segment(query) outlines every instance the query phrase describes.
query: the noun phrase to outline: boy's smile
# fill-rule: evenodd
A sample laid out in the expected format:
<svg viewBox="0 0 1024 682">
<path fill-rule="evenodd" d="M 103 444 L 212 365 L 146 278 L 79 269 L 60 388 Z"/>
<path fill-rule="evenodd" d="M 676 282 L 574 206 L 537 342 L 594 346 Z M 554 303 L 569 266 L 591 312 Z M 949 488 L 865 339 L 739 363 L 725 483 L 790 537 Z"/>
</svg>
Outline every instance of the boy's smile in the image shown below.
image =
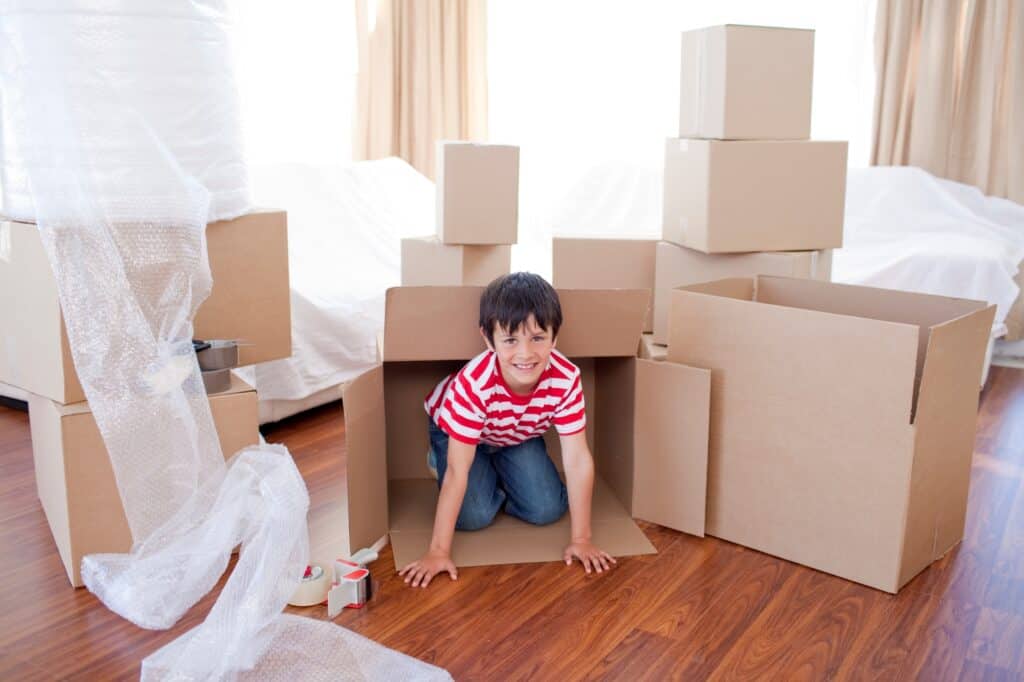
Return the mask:
<svg viewBox="0 0 1024 682">
<path fill-rule="evenodd" d="M 550 355 L 556 343 L 551 329 L 541 329 L 532 313 L 520 328 L 511 331 L 499 325 L 495 328 L 493 345 L 484 334 L 488 347 L 496 353 L 503 378 L 510 389 L 516 394 L 529 395 L 535 388 L 543 371 L 547 368 Z"/>
</svg>

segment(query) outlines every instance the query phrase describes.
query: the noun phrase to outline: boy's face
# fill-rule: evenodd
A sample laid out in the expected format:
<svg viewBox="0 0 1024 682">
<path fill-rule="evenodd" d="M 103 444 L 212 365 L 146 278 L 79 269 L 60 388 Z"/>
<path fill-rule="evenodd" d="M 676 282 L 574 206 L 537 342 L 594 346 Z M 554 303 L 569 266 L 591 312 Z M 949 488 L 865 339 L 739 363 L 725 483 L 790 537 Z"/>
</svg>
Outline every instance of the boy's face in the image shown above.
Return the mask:
<svg viewBox="0 0 1024 682">
<path fill-rule="evenodd" d="M 555 345 L 555 338 L 550 328 L 540 328 L 532 314 L 518 330 L 509 330 L 499 325 L 495 328 L 493 345 L 485 332 L 481 330 L 489 348 L 496 353 L 502 375 L 509 387 L 515 392 L 525 394 L 530 392 L 534 389 L 547 366 L 550 354 Z"/>
</svg>

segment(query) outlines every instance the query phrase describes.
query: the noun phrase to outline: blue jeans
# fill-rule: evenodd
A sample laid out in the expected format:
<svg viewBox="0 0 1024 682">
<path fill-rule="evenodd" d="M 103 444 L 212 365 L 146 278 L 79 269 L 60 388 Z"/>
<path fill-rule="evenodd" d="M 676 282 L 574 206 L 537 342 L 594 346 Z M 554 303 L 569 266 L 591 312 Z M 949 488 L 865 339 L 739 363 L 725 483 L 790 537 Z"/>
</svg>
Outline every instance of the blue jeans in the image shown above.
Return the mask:
<svg viewBox="0 0 1024 682">
<path fill-rule="evenodd" d="M 466 491 L 456 524 L 457 530 L 476 530 L 489 526 L 504 505 L 506 513 L 536 525 L 546 525 L 559 520 L 568 509 L 567 490 L 547 452 L 543 438 L 537 437 L 514 446 L 502 447 L 481 443 L 477 445 L 476 453 L 469 472 Z M 429 417 L 430 458 L 437 471 L 439 488 L 443 481 L 447 467 L 448 437 Z"/>
</svg>

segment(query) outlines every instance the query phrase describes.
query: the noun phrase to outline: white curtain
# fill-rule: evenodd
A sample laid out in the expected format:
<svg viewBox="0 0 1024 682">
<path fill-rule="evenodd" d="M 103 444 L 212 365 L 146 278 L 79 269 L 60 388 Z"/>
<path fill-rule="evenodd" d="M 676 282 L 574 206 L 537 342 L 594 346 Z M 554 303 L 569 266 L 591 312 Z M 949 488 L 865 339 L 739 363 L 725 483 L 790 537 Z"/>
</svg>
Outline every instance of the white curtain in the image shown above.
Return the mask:
<svg viewBox="0 0 1024 682">
<path fill-rule="evenodd" d="M 866 166 L 869 161 L 874 84 L 872 47 L 875 0 L 849 0 L 824 3 L 817 0 L 723 0 L 713 3 L 648 0 L 636 3 L 578 0 L 527 3 L 510 0 L 492 0 L 488 7 L 489 134 L 491 142 L 521 144 L 520 245 L 514 252 L 514 266 L 542 272 L 550 266 L 545 245 L 552 230 L 584 233 L 634 231 L 652 233 L 660 224 L 660 188 L 650 174 L 660 168 L 664 138 L 677 135 L 681 31 L 726 23 L 803 27 L 816 29 L 812 138 L 850 140 L 850 165 Z M 616 184 L 621 199 L 634 205 L 575 223 L 567 215 L 578 215 L 586 199 Z M 574 211 L 559 211 L 571 196 Z"/>
</svg>

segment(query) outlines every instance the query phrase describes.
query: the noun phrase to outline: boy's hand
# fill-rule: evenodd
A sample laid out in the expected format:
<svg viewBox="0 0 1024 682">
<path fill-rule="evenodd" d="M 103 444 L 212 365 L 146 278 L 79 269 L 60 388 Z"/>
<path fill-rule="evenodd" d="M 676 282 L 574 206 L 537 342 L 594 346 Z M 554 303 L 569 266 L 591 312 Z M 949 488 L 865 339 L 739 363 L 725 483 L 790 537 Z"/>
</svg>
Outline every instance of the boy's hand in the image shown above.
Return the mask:
<svg viewBox="0 0 1024 682">
<path fill-rule="evenodd" d="M 578 559 L 583 565 L 587 574 L 591 573 L 591 567 L 600 574 L 603 570 L 610 570 L 611 566 L 617 563 L 614 558 L 588 541 L 574 541 L 565 549 L 564 558 L 567 566 L 572 563 L 573 558 Z"/>
<path fill-rule="evenodd" d="M 457 570 L 449 555 L 442 551 L 431 550 L 420 559 L 409 564 L 399 571 L 399 576 L 405 576 L 404 582 L 412 587 L 427 587 L 433 577 L 442 572 L 447 571 L 453 581 L 458 579 Z"/>
</svg>

